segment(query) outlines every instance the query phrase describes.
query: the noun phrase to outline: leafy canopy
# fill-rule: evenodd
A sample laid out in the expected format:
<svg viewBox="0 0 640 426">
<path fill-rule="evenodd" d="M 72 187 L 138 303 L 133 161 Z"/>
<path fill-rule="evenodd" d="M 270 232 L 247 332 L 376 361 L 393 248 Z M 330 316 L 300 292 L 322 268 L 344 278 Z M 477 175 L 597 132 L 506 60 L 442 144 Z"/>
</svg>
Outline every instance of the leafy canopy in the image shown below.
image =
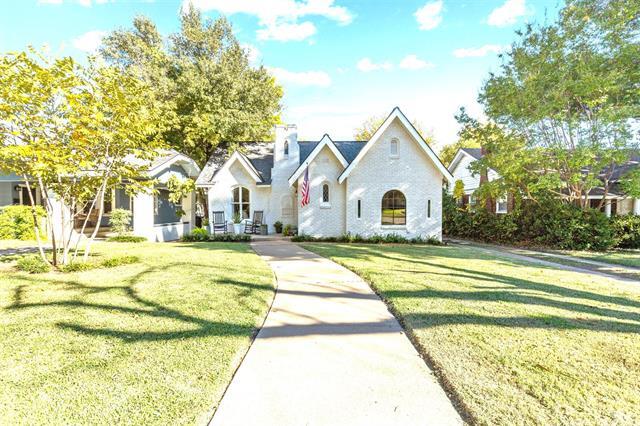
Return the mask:
<svg viewBox="0 0 640 426">
<path fill-rule="evenodd" d="M 99 53 L 110 63 L 122 69 L 129 70 L 144 80 L 151 89 L 149 94 L 158 105 L 162 114 L 161 133 L 165 141 L 177 150 L 191 157 L 202 167 L 217 147 L 226 148 L 231 141 L 252 141 L 270 137 L 273 125 L 280 122 L 281 101 L 283 90 L 263 66 L 253 67 L 249 62 L 247 52 L 243 50 L 233 33 L 231 25 L 224 17 L 213 21 L 203 18 L 197 9 L 190 7 L 181 16 L 181 30 L 164 40 L 151 20 L 144 17 L 135 17 L 132 29 L 115 31 L 105 38 Z"/>
<path fill-rule="evenodd" d="M 623 0 L 569 0 L 555 23 L 542 26 L 527 26 L 504 59 L 499 73 L 490 75 L 479 96 L 487 115 L 503 133 L 502 137 L 482 141 L 489 153 L 481 166 L 496 169 L 511 186 L 519 187 L 534 199 L 538 193 L 552 194 L 587 207 L 586 193 L 599 186 L 606 193 L 610 190 L 611 178 L 617 165 L 626 162 L 637 145 L 637 131 L 640 114 L 640 3 Z"/>
</svg>

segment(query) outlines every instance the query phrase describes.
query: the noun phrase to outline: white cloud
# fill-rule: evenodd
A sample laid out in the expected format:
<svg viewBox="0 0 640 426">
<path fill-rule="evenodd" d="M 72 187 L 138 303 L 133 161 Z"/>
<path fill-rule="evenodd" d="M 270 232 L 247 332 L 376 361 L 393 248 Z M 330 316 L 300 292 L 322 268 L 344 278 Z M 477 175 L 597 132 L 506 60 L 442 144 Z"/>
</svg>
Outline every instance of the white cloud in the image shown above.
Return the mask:
<svg viewBox="0 0 640 426">
<path fill-rule="evenodd" d="M 492 44 L 488 44 L 482 46 L 478 48 L 463 48 L 457 49 L 453 51 L 453 55 L 458 58 L 475 57 L 483 57 L 490 53 L 500 53 L 506 50 L 509 46 L 504 46 Z"/>
<path fill-rule="evenodd" d="M 100 45 L 103 37 L 107 34 L 105 31 L 94 30 L 85 33 L 72 40 L 72 44 L 75 48 L 85 52 L 92 53 L 96 51 Z"/>
<path fill-rule="evenodd" d="M 261 52 L 254 46 L 250 44 L 247 43 L 240 45 L 247 54 L 248 61 L 253 64 L 257 63 L 259 59 L 261 56 Z"/>
<path fill-rule="evenodd" d="M 331 78 L 326 72 L 322 71 L 293 72 L 282 68 L 269 68 L 269 70 L 276 78 L 280 83 L 287 84 L 287 83 L 299 86 L 312 86 L 327 87 L 331 85 Z"/>
<path fill-rule="evenodd" d="M 257 16 L 261 28 L 257 32 L 258 38 L 262 40 L 274 40 L 281 41 L 294 40 L 298 41 L 306 39 L 316 33 L 316 26 L 310 21 L 298 22 L 302 18 L 312 16 L 321 16 L 336 22 L 341 25 L 346 25 L 352 22 L 354 16 L 346 7 L 334 5 L 334 0 L 309 0 L 303 1 L 289 0 L 183 0 L 182 10 L 191 5 L 203 11 L 214 10 L 226 15 L 242 13 Z"/>
<path fill-rule="evenodd" d="M 400 61 L 399 66 L 402 69 L 413 70 L 417 70 L 427 68 L 432 68 L 434 65 L 431 63 L 418 58 L 416 55 L 410 54 L 412 55 L 408 55 Z"/>
<path fill-rule="evenodd" d="M 272 25 L 256 31 L 257 39 L 262 40 L 291 41 L 301 41 L 315 34 L 317 29 L 313 23 L 307 21 L 299 24 L 295 23 L 285 23 Z"/>
<path fill-rule="evenodd" d="M 421 30 L 430 30 L 434 29 L 441 23 L 442 19 L 443 4 L 443 0 L 435 0 L 437 1 L 428 2 L 423 6 L 417 10 L 414 14 Z"/>
<path fill-rule="evenodd" d="M 392 64 L 388 62 L 380 63 L 378 64 L 371 61 L 371 59 L 365 57 L 358 61 L 356 65 L 359 70 L 364 72 L 368 72 L 378 70 L 389 70 L 393 68 Z"/>
<path fill-rule="evenodd" d="M 526 0 L 506 0 L 506 2 L 501 6 L 493 10 L 488 17 L 487 22 L 489 25 L 501 27 L 515 24 L 519 17 L 525 16 L 527 13 Z"/>
</svg>

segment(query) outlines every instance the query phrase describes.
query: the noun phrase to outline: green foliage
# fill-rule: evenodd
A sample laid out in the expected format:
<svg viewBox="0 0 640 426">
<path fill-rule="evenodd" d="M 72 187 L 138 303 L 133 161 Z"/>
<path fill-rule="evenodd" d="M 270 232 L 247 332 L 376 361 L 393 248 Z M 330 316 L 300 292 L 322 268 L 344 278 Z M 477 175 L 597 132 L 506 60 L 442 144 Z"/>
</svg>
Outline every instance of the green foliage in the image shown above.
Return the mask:
<svg viewBox="0 0 640 426">
<path fill-rule="evenodd" d="M 465 195 L 464 188 L 464 184 L 462 180 L 458 179 L 455 183 L 453 191 L 453 197 L 457 200 L 461 199 Z"/>
<path fill-rule="evenodd" d="M 131 264 L 139 262 L 138 256 L 127 255 L 129 256 L 122 256 L 114 257 L 106 259 L 99 263 L 103 267 L 107 268 L 111 268 L 123 265 Z"/>
<path fill-rule="evenodd" d="M 73 214 L 58 217 L 60 227 L 51 226 L 50 230 L 70 228 L 80 212 L 91 210 L 98 205 L 98 217 L 102 217 L 102 207 L 105 193 L 125 181 L 127 191 L 133 193 L 148 189 L 152 182 L 147 179 L 148 164 L 163 145 L 157 134 L 158 113 L 154 103 L 147 93 L 148 88 L 134 76 L 112 67 L 102 67 L 90 59 L 87 67 L 81 66 L 68 57 L 51 61 L 32 51 L 0 55 L 0 164 L 2 169 L 27 178 L 43 192 L 56 194 Z M 58 251 L 62 256 L 62 263 L 70 261 L 71 233 L 65 233 L 50 239 L 54 246 L 53 263 L 57 265 Z M 49 223 L 54 223 L 54 209 L 47 202 L 46 207 Z M 89 253 L 90 239 L 84 254 Z M 132 162 L 132 157 L 141 161 Z M 97 219 L 95 230 L 100 225 Z"/>
<path fill-rule="evenodd" d="M 552 198 L 542 203 L 528 202 L 522 204 L 512 212 L 505 214 L 494 214 L 483 209 L 468 211 L 457 207 L 452 197 L 445 194 L 443 200 L 443 231 L 445 235 L 497 243 L 543 246 L 552 248 L 582 250 L 605 250 L 615 246 L 616 240 L 610 221 L 603 212 L 592 209 L 584 210 L 574 205 L 563 203 Z"/>
<path fill-rule="evenodd" d="M 34 220 L 31 206 L 23 206 L 13 205 L 0 208 L 0 239 L 35 240 L 35 235 Z M 36 213 L 39 221 L 47 215 L 41 206 L 36 206 Z"/>
<path fill-rule="evenodd" d="M 183 180 L 172 174 L 167 181 L 166 185 L 169 192 L 169 201 L 175 204 L 180 204 L 184 198 L 185 198 L 190 194 L 195 191 L 195 180 L 188 178 Z"/>
<path fill-rule="evenodd" d="M 16 264 L 16 268 L 21 271 L 27 272 L 31 274 L 36 274 L 49 272 L 51 268 L 49 264 L 44 261 L 40 256 L 36 255 L 27 255 L 19 258 Z"/>
<path fill-rule="evenodd" d="M 238 212 L 232 215 L 232 221 L 234 224 L 238 224 L 242 222 L 242 217 L 240 213 Z"/>
<path fill-rule="evenodd" d="M 458 141 L 445 146 L 440 150 L 439 156 L 444 165 L 450 166 L 458 151 L 462 148 L 480 148 L 480 142 L 475 139 L 466 139 L 460 138 Z"/>
<path fill-rule="evenodd" d="M 116 236 L 110 237 L 106 240 L 109 242 L 132 243 L 139 243 L 146 242 L 148 238 L 144 237 L 131 235 L 118 235 Z"/>
<path fill-rule="evenodd" d="M 612 226 L 618 248 L 636 249 L 640 249 L 640 216 L 630 215 L 623 215 L 621 216 L 614 216 L 612 219 Z"/>
<path fill-rule="evenodd" d="M 343 243 L 377 244 L 405 244 L 442 245 L 443 243 L 436 238 L 432 237 L 425 238 L 421 237 L 408 238 L 394 233 L 383 235 L 376 234 L 369 237 L 364 237 L 358 234 L 353 234 L 347 233 L 337 237 L 314 237 L 304 234 L 299 235 L 292 237 L 291 241 L 296 242 L 320 242 Z"/>
<path fill-rule="evenodd" d="M 283 225 L 281 221 L 277 221 L 274 223 L 274 227 L 277 234 L 282 233 L 283 229 Z"/>
<path fill-rule="evenodd" d="M 232 234 L 228 233 L 224 234 L 209 234 L 205 229 L 199 228 L 195 228 L 191 233 L 184 235 L 180 241 L 187 242 L 251 242 L 251 236 L 246 234 Z"/>
<path fill-rule="evenodd" d="M 206 229 L 202 228 L 194 228 L 190 233 L 186 234 L 182 237 L 182 241 L 192 242 L 201 241 L 208 241 L 209 239 L 209 233 Z"/>
<path fill-rule="evenodd" d="M 294 234 L 294 229 L 292 225 L 288 224 L 284 226 L 283 231 L 283 236 L 293 236 Z"/>
<path fill-rule="evenodd" d="M 609 178 L 616 168 L 612 165 L 625 163 L 630 157 L 631 149 L 638 147 L 633 135 L 640 115 L 639 89 L 640 71 L 637 60 L 640 55 L 640 46 L 638 42 L 640 3 L 621 0 L 568 0 L 556 22 L 541 26 L 528 25 L 505 57 L 499 73 L 490 75 L 479 96 L 492 125 L 504 132 L 504 136 L 481 141 L 489 153 L 477 166 L 497 170 L 512 188 L 517 188 L 530 199 L 543 198 L 551 194 L 560 197 L 564 196 L 569 203 L 579 202 L 584 210 L 589 208 L 585 195 L 595 186 L 610 185 Z M 604 180 L 598 176 L 604 172 Z"/>
<path fill-rule="evenodd" d="M 229 22 L 224 18 L 219 18 L 214 21 L 204 19 L 197 9 L 190 7 L 180 15 L 181 30 L 164 40 L 153 22 L 144 17 L 135 17 L 132 29 L 115 31 L 105 38 L 100 52 L 105 59 L 118 67 L 135 73 L 152 88 L 147 94 L 162 111 L 162 136 L 165 141 L 179 151 L 189 156 L 202 166 L 218 147 L 227 149 L 226 141 L 252 141 L 270 137 L 272 126 L 280 121 L 281 101 L 284 92 L 264 66 L 254 67 L 249 63 L 248 54 L 240 45 Z"/>
<path fill-rule="evenodd" d="M 112 228 L 112 230 L 118 234 L 119 237 L 125 234 L 129 231 L 132 214 L 131 210 L 121 209 L 113 209 L 109 219 L 109 223 Z"/>
</svg>

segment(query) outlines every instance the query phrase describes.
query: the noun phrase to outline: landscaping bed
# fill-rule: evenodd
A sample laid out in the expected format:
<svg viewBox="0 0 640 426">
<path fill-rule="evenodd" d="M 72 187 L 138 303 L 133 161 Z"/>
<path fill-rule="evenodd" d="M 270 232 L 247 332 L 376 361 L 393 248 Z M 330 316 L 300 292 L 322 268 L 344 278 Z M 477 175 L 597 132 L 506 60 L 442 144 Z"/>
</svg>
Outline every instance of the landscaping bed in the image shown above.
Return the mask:
<svg viewBox="0 0 640 426">
<path fill-rule="evenodd" d="M 389 305 L 423 355 L 433 367 L 444 386 L 470 422 L 481 424 L 640 424 L 640 394 L 636 385 L 640 382 L 640 286 L 582 273 L 566 271 L 479 252 L 471 247 L 447 246 L 385 246 L 314 243 L 304 247 L 344 265 L 365 278 Z"/>
<path fill-rule="evenodd" d="M 246 244 L 202 243 L 195 244 L 177 243 L 99 243 L 95 245 L 95 256 L 108 258 L 115 254 L 139 258 L 138 262 L 109 268 L 66 273 L 52 272 L 37 275 L 5 270 L 0 272 L 0 410 L 3 424 L 206 424 L 250 343 L 254 332 L 265 316 L 274 294 L 273 274 L 266 264 Z"/>
</svg>

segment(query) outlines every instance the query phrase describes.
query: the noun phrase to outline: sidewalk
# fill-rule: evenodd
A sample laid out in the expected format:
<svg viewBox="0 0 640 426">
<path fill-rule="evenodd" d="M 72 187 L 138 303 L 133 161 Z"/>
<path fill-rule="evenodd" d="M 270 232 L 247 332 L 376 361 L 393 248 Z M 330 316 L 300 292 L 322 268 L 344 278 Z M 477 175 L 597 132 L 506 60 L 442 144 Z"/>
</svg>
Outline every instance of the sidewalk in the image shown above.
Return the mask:
<svg viewBox="0 0 640 426">
<path fill-rule="evenodd" d="M 272 267 L 278 277 L 278 289 L 271 312 L 226 392 L 210 425 L 218 426 L 251 425 L 462 425 L 460 417 L 433 375 L 384 304 L 358 276 L 329 260 L 318 256 L 284 240 L 255 241 L 252 246 Z"/>
</svg>

